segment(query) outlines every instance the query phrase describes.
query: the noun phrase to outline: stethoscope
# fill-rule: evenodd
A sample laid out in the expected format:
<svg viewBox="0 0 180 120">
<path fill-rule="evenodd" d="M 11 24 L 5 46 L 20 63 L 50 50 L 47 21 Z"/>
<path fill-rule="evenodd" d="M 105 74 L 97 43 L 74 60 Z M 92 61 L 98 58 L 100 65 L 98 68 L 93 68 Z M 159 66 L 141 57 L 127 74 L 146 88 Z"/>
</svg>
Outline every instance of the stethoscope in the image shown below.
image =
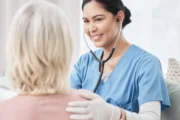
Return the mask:
<svg viewBox="0 0 180 120">
<path fill-rule="evenodd" d="M 120 33 L 121 32 L 119 28 L 119 32 L 118 35 L 116 39 L 116 41 L 108 57 L 104 60 L 99 59 L 93 52 L 90 48 L 86 40 L 85 35 L 83 35 L 85 42 L 87 46 L 90 51 L 91 54 L 96 61 L 99 62 L 100 66 L 101 70 L 100 68 L 100 72 L 98 80 L 95 87 L 93 91 L 95 93 L 98 87 L 98 86 L 100 83 L 104 70 L 104 66 L 107 61 L 111 58 L 115 50 L 116 45 L 119 39 Z"/>
</svg>

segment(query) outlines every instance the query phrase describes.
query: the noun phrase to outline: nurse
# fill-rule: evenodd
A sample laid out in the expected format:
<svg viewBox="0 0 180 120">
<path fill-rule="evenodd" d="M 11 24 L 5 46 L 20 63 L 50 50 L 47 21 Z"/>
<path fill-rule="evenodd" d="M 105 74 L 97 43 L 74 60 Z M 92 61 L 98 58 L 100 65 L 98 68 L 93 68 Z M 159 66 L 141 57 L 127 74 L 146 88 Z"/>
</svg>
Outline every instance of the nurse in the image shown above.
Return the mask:
<svg viewBox="0 0 180 120">
<path fill-rule="evenodd" d="M 69 106 L 66 110 L 71 113 L 71 119 L 76 120 L 145 120 L 160 120 L 161 111 L 170 106 L 170 102 L 161 67 L 161 64 L 158 58 L 135 45 L 128 42 L 124 36 L 122 30 L 125 26 L 131 22 L 131 14 L 129 9 L 125 7 L 121 0 L 83 0 L 82 8 L 83 14 L 84 27 L 84 31 L 89 37 L 92 41 L 94 45 L 100 49 L 96 50 L 94 53 L 99 59 L 104 60 L 108 57 L 117 40 L 116 48 L 111 58 L 105 63 L 104 68 L 104 72 L 95 92 L 95 95 L 92 91 L 95 89 L 101 68 L 100 64 L 93 57 L 90 53 L 86 53 L 80 57 L 78 62 L 74 65 L 74 69 L 71 75 L 71 87 L 78 89 L 87 89 L 85 90 L 79 90 L 79 94 L 90 101 L 84 101 L 70 102 Z"/>
</svg>

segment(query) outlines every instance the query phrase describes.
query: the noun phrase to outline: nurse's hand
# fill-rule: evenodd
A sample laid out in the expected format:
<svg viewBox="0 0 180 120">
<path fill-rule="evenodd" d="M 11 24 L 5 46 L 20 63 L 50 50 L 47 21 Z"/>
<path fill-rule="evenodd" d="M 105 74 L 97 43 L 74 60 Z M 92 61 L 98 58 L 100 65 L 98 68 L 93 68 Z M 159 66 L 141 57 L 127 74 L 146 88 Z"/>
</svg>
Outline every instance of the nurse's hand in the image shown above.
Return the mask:
<svg viewBox="0 0 180 120">
<path fill-rule="evenodd" d="M 86 90 L 79 90 L 79 95 L 88 100 L 89 101 L 83 101 L 69 102 L 68 107 L 66 110 L 68 112 L 72 113 L 70 117 L 73 120 L 119 120 L 120 118 L 121 111 L 120 108 L 117 107 L 107 103 L 99 96 L 98 95 Z"/>
</svg>

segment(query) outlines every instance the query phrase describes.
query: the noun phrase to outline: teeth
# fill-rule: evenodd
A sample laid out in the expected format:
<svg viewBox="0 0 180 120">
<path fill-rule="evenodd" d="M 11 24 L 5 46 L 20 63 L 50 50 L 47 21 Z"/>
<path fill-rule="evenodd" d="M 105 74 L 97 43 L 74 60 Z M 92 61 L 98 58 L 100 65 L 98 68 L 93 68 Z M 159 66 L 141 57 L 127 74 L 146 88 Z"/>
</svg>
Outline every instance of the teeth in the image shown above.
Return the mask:
<svg viewBox="0 0 180 120">
<path fill-rule="evenodd" d="M 99 39 L 101 35 L 95 35 L 97 36 L 93 36 L 93 40 L 98 40 Z"/>
</svg>

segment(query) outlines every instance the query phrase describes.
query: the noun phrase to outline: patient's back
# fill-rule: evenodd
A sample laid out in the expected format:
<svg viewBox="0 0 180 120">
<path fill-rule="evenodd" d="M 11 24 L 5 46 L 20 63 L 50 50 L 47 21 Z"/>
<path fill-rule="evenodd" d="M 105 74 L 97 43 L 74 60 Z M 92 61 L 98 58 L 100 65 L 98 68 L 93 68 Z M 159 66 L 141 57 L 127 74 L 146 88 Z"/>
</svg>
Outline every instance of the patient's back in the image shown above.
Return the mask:
<svg viewBox="0 0 180 120">
<path fill-rule="evenodd" d="M 26 96 L 20 95 L 13 98 L 0 104 L 0 120 L 70 120 L 70 114 L 65 111 L 66 108 L 69 101 L 85 100 L 79 96 L 78 95 L 76 90 L 72 90 L 72 91 L 70 94 L 66 95 L 59 94 L 55 95 L 35 96 Z"/>
</svg>

